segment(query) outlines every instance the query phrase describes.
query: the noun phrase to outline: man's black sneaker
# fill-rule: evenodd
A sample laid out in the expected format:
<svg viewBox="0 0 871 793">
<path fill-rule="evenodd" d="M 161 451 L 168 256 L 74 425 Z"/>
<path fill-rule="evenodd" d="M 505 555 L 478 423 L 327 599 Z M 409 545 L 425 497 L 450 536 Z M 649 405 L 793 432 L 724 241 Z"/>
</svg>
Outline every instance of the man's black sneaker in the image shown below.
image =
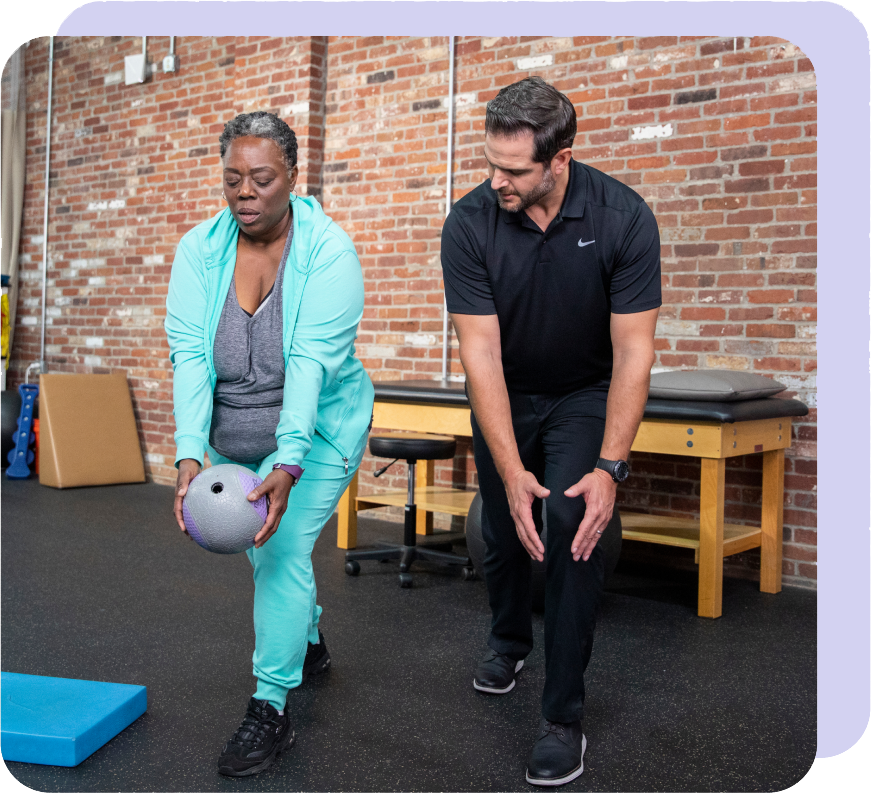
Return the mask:
<svg viewBox="0 0 871 793">
<path fill-rule="evenodd" d="M 586 747 L 586 741 L 580 721 L 564 724 L 542 719 L 539 735 L 534 745 L 527 764 L 526 781 L 534 785 L 547 786 L 556 786 L 565 784 L 575 779 L 583 773 L 583 758 Z"/>
<path fill-rule="evenodd" d="M 249 702 L 246 714 L 239 728 L 224 748 L 218 762 L 218 772 L 224 775 L 237 777 L 252 775 L 264 770 L 272 764 L 280 752 L 293 746 L 295 742 L 295 736 L 286 714 L 280 715 L 270 703 L 253 698 Z"/>
<path fill-rule="evenodd" d="M 473 682 L 474 688 L 485 693 L 496 694 L 506 694 L 515 687 L 515 674 L 525 665 L 523 660 L 516 661 L 507 656 L 490 649 L 478 665 Z"/>
<path fill-rule="evenodd" d="M 319 642 L 316 644 L 309 643 L 307 648 L 302 675 L 303 680 L 323 673 L 329 670 L 331 663 L 331 659 L 325 644 L 323 633 L 319 629 Z"/>
</svg>

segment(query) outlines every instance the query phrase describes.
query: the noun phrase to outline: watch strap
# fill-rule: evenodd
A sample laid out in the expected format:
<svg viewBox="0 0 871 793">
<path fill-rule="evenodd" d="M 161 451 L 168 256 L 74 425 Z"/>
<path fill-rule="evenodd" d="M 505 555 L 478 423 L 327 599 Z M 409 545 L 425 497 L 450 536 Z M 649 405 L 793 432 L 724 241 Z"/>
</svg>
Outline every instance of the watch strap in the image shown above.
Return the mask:
<svg viewBox="0 0 871 793">
<path fill-rule="evenodd" d="M 272 468 L 275 470 L 281 470 L 293 476 L 296 482 L 298 482 L 305 470 L 296 465 L 288 465 L 280 463 L 275 463 Z"/>
<path fill-rule="evenodd" d="M 615 461 L 599 458 L 596 464 L 595 468 L 603 470 L 609 474 L 615 482 L 621 482 L 628 478 L 628 462 L 621 460 Z M 623 468 L 626 474 L 620 478 L 617 475 L 618 468 Z"/>
</svg>

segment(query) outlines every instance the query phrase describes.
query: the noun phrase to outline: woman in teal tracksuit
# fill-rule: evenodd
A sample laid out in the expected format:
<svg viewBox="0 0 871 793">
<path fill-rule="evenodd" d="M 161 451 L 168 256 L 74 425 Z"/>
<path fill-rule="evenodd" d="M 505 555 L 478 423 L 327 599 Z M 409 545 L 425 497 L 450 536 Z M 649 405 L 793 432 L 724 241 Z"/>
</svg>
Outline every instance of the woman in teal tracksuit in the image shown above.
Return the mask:
<svg viewBox="0 0 871 793">
<path fill-rule="evenodd" d="M 295 134 L 275 116 L 259 112 L 241 115 L 227 124 L 221 138 L 224 194 L 229 207 L 184 235 L 177 249 L 169 286 L 165 324 L 173 367 L 178 478 L 174 511 L 183 532 L 182 499 L 192 478 L 201 470 L 205 451 L 213 464 L 236 462 L 256 472 L 264 481 L 248 498 L 270 497 L 268 517 L 248 554 L 255 571 L 254 617 L 256 640 L 253 663 L 258 686 L 241 725 L 220 755 L 219 772 L 236 777 L 262 771 L 296 738 L 284 712 L 287 693 L 309 673 L 325 670 L 330 663 L 321 631 L 311 559 L 313 545 L 359 465 L 365 449 L 373 404 L 373 385 L 355 355 L 354 342 L 364 306 L 361 268 L 351 240 L 323 211 L 315 198 L 296 197 L 292 191 L 298 175 Z"/>
</svg>

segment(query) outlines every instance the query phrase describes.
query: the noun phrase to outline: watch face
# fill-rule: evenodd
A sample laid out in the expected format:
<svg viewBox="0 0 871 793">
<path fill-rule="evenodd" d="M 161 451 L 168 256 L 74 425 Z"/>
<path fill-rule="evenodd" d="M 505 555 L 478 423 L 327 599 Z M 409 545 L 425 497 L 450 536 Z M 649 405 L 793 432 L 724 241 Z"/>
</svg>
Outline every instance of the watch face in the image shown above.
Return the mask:
<svg viewBox="0 0 871 793">
<path fill-rule="evenodd" d="M 614 467 L 613 477 L 619 482 L 625 481 L 629 475 L 629 467 L 627 462 L 620 460 L 622 461 L 617 461 Z"/>
</svg>

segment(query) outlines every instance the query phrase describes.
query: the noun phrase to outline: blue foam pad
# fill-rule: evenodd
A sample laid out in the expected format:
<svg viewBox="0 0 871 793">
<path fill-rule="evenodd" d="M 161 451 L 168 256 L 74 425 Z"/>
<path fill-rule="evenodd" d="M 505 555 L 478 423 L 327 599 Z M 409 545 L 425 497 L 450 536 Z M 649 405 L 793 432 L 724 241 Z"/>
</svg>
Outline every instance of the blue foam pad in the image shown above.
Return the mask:
<svg viewBox="0 0 871 793">
<path fill-rule="evenodd" d="M 3 672 L 0 676 L 2 736 L 0 748 L 4 760 L 70 767 L 76 766 L 133 722 L 146 711 L 146 688 L 142 686 L 28 675 Z"/>
</svg>

